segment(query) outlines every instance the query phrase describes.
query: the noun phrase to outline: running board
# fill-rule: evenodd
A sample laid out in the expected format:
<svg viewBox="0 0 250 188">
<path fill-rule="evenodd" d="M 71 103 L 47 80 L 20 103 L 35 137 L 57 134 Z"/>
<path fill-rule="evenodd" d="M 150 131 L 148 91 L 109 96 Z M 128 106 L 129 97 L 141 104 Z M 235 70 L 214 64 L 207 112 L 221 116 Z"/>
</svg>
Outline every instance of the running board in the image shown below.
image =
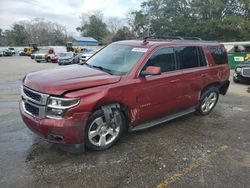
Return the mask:
<svg viewBox="0 0 250 188">
<path fill-rule="evenodd" d="M 156 126 L 156 125 L 164 123 L 180 117 L 194 112 L 197 110 L 193 107 L 191 108 L 189 108 L 185 110 L 178 112 L 174 114 L 168 115 L 160 118 L 154 119 L 154 120 L 143 123 L 129 129 L 129 131 L 133 132 L 142 130 L 150 128 Z"/>
</svg>

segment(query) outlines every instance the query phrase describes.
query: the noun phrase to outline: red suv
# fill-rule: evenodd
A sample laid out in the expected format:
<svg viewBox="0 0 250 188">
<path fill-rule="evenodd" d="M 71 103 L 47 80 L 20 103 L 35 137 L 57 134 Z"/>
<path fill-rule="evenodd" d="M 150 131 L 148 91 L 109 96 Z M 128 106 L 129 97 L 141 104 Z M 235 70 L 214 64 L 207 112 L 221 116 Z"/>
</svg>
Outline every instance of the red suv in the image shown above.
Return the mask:
<svg viewBox="0 0 250 188">
<path fill-rule="evenodd" d="M 23 120 L 29 128 L 47 141 L 72 147 L 81 150 L 86 146 L 91 149 L 102 150 L 109 148 L 117 141 L 126 130 L 135 131 L 142 130 L 196 111 L 203 116 L 209 114 L 216 104 L 220 94 L 225 95 L 230 84 L 229 80 L 230 70 L 227 59 L 227 54 L 224 46 L 216 42 L 205 41 L 195 38 L 167 37 L 149 37 L 142 40 L 133 40 L 116 42 L 109 45 L 93 56 L 84 65 L 70 65 L 70 66 L 30 73 L 23 79 L 22 98 L 20 105 L 20 109 Z"/>
</svg>

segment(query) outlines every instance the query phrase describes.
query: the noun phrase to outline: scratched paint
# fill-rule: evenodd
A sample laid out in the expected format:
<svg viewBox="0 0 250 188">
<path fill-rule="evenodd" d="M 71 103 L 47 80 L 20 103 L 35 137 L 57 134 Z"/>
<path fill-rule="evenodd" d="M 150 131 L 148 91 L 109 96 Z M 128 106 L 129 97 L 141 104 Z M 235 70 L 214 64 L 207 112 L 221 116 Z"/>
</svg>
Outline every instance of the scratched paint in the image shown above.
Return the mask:
<svg viewBox="0 0 250 188">
<path fill-rule="evenodd" d="M 138 112 L 139 114 L 139 109 L 135 109 L 137 108 L 131 110 L 131 123 L 132 123 L 136 120 L 137 116 Z"/>
<path fill-rule="evenodd" d="M 161 183 L 156 186 L 156 188 L 165 188 L 169 186 L 176 181 L 182 177 L 190 173 L 195 169 L 199 167 L 199 166 L 207 161 L 212 157 L 213 157 L 222 152 L 223 152 L 229 148 L 227 145 L 224 145 L 218 148 L 214 151 L 210 153 L 208 153 L 202 157 L 196 160 L 192 163 L 186 168 L 179 172 L 177 172 L 170 177 L 165 180 Z"/>
</svg>

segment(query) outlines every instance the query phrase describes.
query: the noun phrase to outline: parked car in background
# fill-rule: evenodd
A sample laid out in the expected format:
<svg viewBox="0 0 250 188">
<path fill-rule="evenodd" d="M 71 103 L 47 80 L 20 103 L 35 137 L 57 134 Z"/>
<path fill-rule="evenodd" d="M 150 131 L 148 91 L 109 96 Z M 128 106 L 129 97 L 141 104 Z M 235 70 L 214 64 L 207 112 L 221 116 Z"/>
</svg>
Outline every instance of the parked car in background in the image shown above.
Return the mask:
<svg viewBox="0 0 250 188">
<path fill-rule="evenodd" d="M 52 58 L 50 59 L 52 63 L 57 63 L 59 57 L 58 54 L 54 54 L 50 57 Z"/>
<path fill-rule="evenodd" d="M 2 56 L 12 56 L 12 51 L 7 48 L 5 50 L 4 48 L 1 52 Z"/>
<path fill-rule="evenodd" d="M 233 77 L 234 82 L 238 83 L 242 82 L 243 83 L 248 83 L 249 85 L 250 81 L 250 59 L 246 60 L 245 62 L 237 64 L 235 70 Z"/>
<path fill-rule="evenodd" d="M 73 52 L 62 52 L 64 53 L 59 53 L 58 55 L 58 59 L 57 61 L 59 65 L 64 65 L 75 64 L 79 63 L 79 55 Z"/>
<path fill-rule="evenodd" d="M 92 56 L 96 53 L 95 51 L 90 49 L 90 50 L 87 51 L 82 53 L 80 56 L 80 63 L 82 63 L 86 61 Z"/>
<path fill-rule="evenodd" d="M 174 37 L 164 37 L 160 38 L 148 37 L 143 40 L 120 41 L 108 45 L 82 65 L 76 65 L 30 73 L 23 79 L 22 96 L 20 103 L 20 111 L 23 120 L 29 128 L 47 141 L 68 146 L 72 146 L 76 149 L 87 147 L 94 150 L 105 150 L 114 145 L 126 130 L 135 131 L 143 130 L 188 114 L 196 111 L 201 115 L 207 115 L 213 110 L 217 103 L 220 95 L 226 95 L 229 85 L 230 68 L 228 64 L 227 53 L 223 45 L 216 42 L 192 38 Z M 152 143 L 151 139 L 148 144 Z"/>
<path fill-rule="evenodd" d="M 13 55 L 16 54 L 15 49 L 12 47 L 7 48 L 12 52 Z"/>
<path fill-rule="evenodd" d="M 39 63 L 43 61 L 43 62 L 46 61 L 44 62 L 49 62 L 51 61 L 51 57 L 55 55 L 55 52 L 53 48 L 41 48 L 43 49 L 39 49 L 39 51 L 34 55 L 34 59 L 37 60 L 35 61 Z"/>
<path fill-rule="evenodd" d="M 19 56 L 26 56 L 26 54 L 23 50 L 19 50 L 21 51 L 18 51 Z"/>
<path fill-rule="evenodd" d="M 30 55 L 31 60 L 32 59 L 34 59 L 36 54 L 38 54 L 39 51 L 37 51 L 33 53 Z"/>
</svg>

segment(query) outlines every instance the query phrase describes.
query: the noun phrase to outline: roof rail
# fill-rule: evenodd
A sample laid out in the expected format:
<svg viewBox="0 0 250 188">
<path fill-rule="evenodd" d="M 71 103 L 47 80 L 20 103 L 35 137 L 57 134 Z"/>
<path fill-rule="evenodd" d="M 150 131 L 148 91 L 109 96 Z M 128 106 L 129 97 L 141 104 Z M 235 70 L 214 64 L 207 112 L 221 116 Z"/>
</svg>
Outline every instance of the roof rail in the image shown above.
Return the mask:
<svg viewBox="0 0 250 188">
<path fill-rule="evenodd" d="M 198 37 L 183 37 L 184 40 L 197 40 L 202 41 L 202 39 Z"/>
<path fill-rule="evenodd" d="M 144 38 L 144 42 L 145 41 L 149 39 L 156 40 L 162 40 L 160 39 L 165 40 L 169 39 L 172 40 L 183 40 L 185 39 L 179 36 L 148 36 Z"/>
<path fill-rule="evenodd" d="M 166 39 L 173 40 L 191 40 L 202 41 L 202 39 L 198 37 L 189 37 L 173 36 L 149 36 L 144 38 L 144 42 L 145 42 L 149 39 L 154 40 L 168 40 Z"/>
</svg>

